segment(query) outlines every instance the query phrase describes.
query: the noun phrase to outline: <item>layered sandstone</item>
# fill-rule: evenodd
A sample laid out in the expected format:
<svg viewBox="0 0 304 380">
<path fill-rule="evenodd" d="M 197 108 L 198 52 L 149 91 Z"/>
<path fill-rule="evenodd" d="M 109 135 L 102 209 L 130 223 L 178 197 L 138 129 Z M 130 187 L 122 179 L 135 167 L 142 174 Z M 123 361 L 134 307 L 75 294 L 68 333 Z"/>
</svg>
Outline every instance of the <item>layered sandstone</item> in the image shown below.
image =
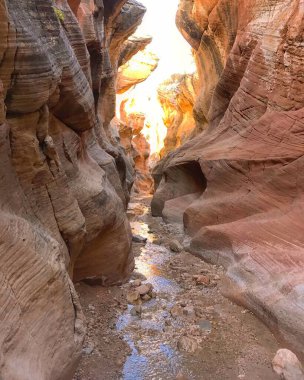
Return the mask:
<svg viewBox="0 0 304 380">
<path fill-rule="evenodd" d="M 139 112 L 133 112 L 127 113 L 125 109 L 126 102 L 122 102 L 121 107 L 121 120 L 119 124 L 119 131 L 121 139 L 121 143 L 124 147 L 127 155 L 133 163 L 135 171 L 135 178 L 133 187 L 133 191 L 137 193 L 151 193 L 153 189 L 153 179 L 150 172 L 149 162 L 150 154 L 150 145 L 143 133 L 143 129 L 145 128 L 145 124 L 146 118 L 144 114 Z"/>
<path fill-rule="evenodd" d="M 226 287 L 228 295 L 245 304 L 272 327 L 289 346 L 303 354 L 304 348 L 304 284 L 303 193 L 302 189 L 304 184 L 300 173 L 303 168 L 304 126 L 304 95 L 303 88 L 304 48 L 303 33 L 304 29 L 303 4 L 300 0 L 181 0 L 176 23 L 194 49 L 200 81 L 200 92 L 194 108 L 196 121 L 202 125 L 208 123 L 208 129 L 166 158 L 155 170 L 155 179 L 158 186 L 152 205 L 154 215 L 166 215 L 169 220 L 183 220 L 187 232 L 192 238 L 189 250 L 203 258 L 226 267 L 230 285 Z"/>
<path fill-rule="evenodd" d="M 179 147 L 189 139 L 193 138 L 202 130 L 202 126 L 196 124 L 193 113 L 194 101 L 195 103 L 197 88 L 197 76 L 194 74 L 173 74 L 169 79 L 160 84 L 158 88 L 158 98 L 163 110 L 163 120 L 167 130 L 167 134 L 164 143 L 164 147 L 160 154 L 163 157 L 173 150 Z"/>
<path fill-rule="evenodd" d="M 149 78 L 153 71 L 157 68 L 159 59 L 158 59 L 157 55 L 145 48 L 152 41 L 152 37 L 140 37 L 132 36 L 126 43 L 123 51 L 129 59 L 124 63 L 125 59 L 121 61 L 122 65 L 119 67 L 118 74 L 116 90 L 118 94 L 124 93 L 133 87 Z M 130 59 L 130 57 L 133 52 L 133 54 Z"/>
<path fill-rule="evenodd" d="M 75 281 L 88 278 L 107 284 L 120 281 L 127 277 L 133 267 L 133 259 L 130 254 L 131 234 L 125 211 L 132 180 L 128 160 L 113 133 L 110 123 L 115 113 L 115 85 L 122 44 L 134 31 L 144 15 L 145 8 L 135 1 L 59 0 L 55 3 L 50 0 L 0 0 L 0 152 L 1 156 L 0 207 L 1 242 L 0 251 L 0 377 L 4 380 L 62 380 L 71 378 L 79 355 L 85 330 L 82 313 L 71 279 Z"/>
</svg>

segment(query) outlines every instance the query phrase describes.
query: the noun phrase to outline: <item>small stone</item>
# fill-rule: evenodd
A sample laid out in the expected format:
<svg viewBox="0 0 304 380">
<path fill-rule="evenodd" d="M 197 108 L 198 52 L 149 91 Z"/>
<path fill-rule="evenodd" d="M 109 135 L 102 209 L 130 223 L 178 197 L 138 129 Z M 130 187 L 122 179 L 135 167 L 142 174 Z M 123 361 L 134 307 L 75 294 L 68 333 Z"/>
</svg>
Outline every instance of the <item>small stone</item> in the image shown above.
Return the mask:
<svg viewBox="0 0 304 380">
<path fill-rule="evenodd" d="M 201 275 L 199 276 L 194 276 L 195 280 L 197 285 L 201 285 L 208 286 L 210 285 L 210 277 L 205 275 Z"/>
<path fill-rule="evenodd" d="M 128 303 L 132 303 L 131 304 L 135 302 L 140 299 L 140 294 L 137 289 L 130 291 L 127 293 L 127 299 Z"/>
<path fill-rule="evenodd" d="M 286 380 L 304 380 L 304 371 L 302 366 L 296 355 L 288 349 L 281 349 L 277 351 L 277 352 L 272 362 L 272 367 L 275 373 L 279 375 L 281 379 Z"/>
<path fill-rule="evenodd" d="M 163 243 L 163 239 L 159 238 L 158 239 L 154 239 L 153 242 L 153 244 L 158 245 L 162 245 Z"/>
<path fill-rule="evenodd" d="M 143 284 L 134 290 L 138 292 L 140 296 L 144 296 L 146 294 L 150 293 L 152 291 L 153 287 L 153 285 L 149 283 L 145 283 L 147 284 Z"/>
<path fill-rule="evenodd" d="M 151 293 L 151 297 L 154 298 L 156 298 L 157 294 L 155 291 L 152 291 Z"/>
<path fill-rule="evenodd" d="M 133 316 L 137 316 L 142 314 L 142 309 L 141 305 L 137 305 L 131 308 L 133 309 L 130 310 L 130 314 Z"/>
<path fill-rule="evenodd" d="M 89 304 L 88 308 L 90 311 L 94 311 L 95 309 L 95 307 L 93 305 Z"/>
<path fill-rule="evenodd" d="M 140 279 L 135 279 L 137 280 L 134 280 L 132 284 L 134 287 L 138 287 L 141 286 L 142 283 Z"/>
<path fill-rule="evenodd" d="M 82 349 L 82 353 L 86 354 L 87 355 L 91 355 L 94 350 L 94 346 L 89 346 L 87 347 L 86 347 Z"/>
<path fill-rule="evenodd" d="M 177 346 L 180 351 L 184 351 L 189 353 L 193 353 L 198 349 L 198 345 L 196 340 L 193 338 L 185 336 L 182 336 L 178 341 Z"/>
<path fill-rule="evenodd" d="M 183 309 L 182 307 L 178 305 L 175 305 L 171 308 L 170 313 L 173 318 L 175 318 L 179 317 L 183 315 Z"/>
<path fill-rule="evenodd" d="M 152 299 L 151 298 L 149 294 L 144 294 L 146 295 L 142 296 L 142 300 L 144 301 L 148 301 Z"/>
<path fill-rule="evenodd" d="M 133 235 L 132 237 L 132 241 L 138 243 L 143 243 L 143 244 L 147 242 L 147 238 L 143 237 L 139 235 Z"/>
<path fill-rule="evenodd" d="M 178 253 L 182 251 L 183 250 L 183 246 L 180 244 L 178 240 L 171 240 L 169 243 L 169 247 L 171 251 Z"/>
<path fill-rule="evenodd" d="M 186 306 L 188 307 L 184 307 L 183 310 L 183 314 L 189 317 L 195 317 L 195 310 L 193 306 Z"/>
</svg>

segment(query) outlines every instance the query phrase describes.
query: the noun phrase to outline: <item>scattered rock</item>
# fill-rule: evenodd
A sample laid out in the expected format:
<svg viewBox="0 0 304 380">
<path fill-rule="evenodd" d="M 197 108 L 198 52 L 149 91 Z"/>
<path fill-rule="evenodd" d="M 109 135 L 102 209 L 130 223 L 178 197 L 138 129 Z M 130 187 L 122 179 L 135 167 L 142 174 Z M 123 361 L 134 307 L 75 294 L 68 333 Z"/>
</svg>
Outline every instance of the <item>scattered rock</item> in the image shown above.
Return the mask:
<svg viewBox="0 0 304 380">
<path fill-rule="evenodd" d="M 150 293 L 153 289 L 153 285 L 150 283 L 145 283 L 147 284 L 143 284 L 135 289 L 139 294 L 141 296 L 143 296 Z"/>
<path fill-rule="evenodd" d="M 183 308 L 183 314 L 189 317 L 195 317 L 195 310 L 193 306 L 187 306 Z"/>
<path fill-rule="evenodd" d="M 140 305 L 136 305 L 130 310 L 130 314 L 133 316 L 140 316 L 142 313 L 142 306 Z"/>
<path fill-rule="evenodd" d="M 178 253 L 182 251 L 183 250 L 183 246 L 180 244 L 178 240 L 171 240 L 169 243 L 169 247 L 171 251 Z"/>
<path fill-rule="evenodd" d="M 139 300 L 140 298 L 140 294 L 137 289 L 133 290 L 132 290 L 127 293 L 127 299 L 128 303 L 132 303 L 131 304 Z"/>
<path fill-rule="evenodd" d="M 143 275 L 143 274 L 136 271 L 134 271 L 132 275 L 132 278 L 135 279 L 140 279 L 141 281 L 145 281 L 147 280 L 146 276 Z"/>
<path fill-rule="evenodd" d="M 143 244 L 147 242 L 147 238 L 143 237 L 139 235 L 133 235 L 132 237 L 132 241 L 138 243 L 143 243 Z"/>
<path fill-rule="evenodd" d="M 175 305 L 171 308 L 170 313 L 173 318 L 181 317 L 183 314 L 183 308 L 179 305 Z"/>
<path fill-rule="evenodd" d="M 282 380 L 304 380 L 304 371 L 302 366 L 296 355 L 288 349 L 281 349 L 277 351 L 277 352 L 272 362 L 272 367 L 275 373 L 279 375 Z"/>
<path fill-rule="evenodd" d="M 180 351 L 184 351 L 189 353 L 193 353 L 198 349 L 198 345 L 197 341 L 193 338 L 185 336 L 182 336 L 178 341 L 177 346 Z"/>
<path fill-rule="evenodd" d="M 152 290 L 151 295 L 152 298 L 156 298 L 157 293 L 154 291 L 153 292 Z"/>
<path fill-rule="evenodd" d="M 151 300 L 152 297 L 148 294 L 144 294 L 146 295 L 142 296 L 142 300 L 144 301 L 148 301 Z"/>
<path fill-rule="evenodd" d="M 94 346 L 93 345 L 89 345 L 91 346 L 88 346 L 82 349 L 82 353 L 86 355 L 91 355 L 94 350 Z"/>
<path fill-rule="evenodd" d="M 153 244 L 158 245 L 162 245 L 163 243 L 163 239 L 159 238 L 153 240 Z"/>
<path fill-rule="evenodd" d="M 206 275 L 201 275 L 197 276 L 193 276 L 194 281 L 195 279 L 196 285 L 200 285 L 209 286 L 210 284 L 210 277 Z"/>
<path fill-rule="evenodd" d="M 135 279 L 137 280 L 134 280 L 132 284 L 134 287 L 138 287 L 141 286 L 142 283 L 140 279 Z"/>
</svg>

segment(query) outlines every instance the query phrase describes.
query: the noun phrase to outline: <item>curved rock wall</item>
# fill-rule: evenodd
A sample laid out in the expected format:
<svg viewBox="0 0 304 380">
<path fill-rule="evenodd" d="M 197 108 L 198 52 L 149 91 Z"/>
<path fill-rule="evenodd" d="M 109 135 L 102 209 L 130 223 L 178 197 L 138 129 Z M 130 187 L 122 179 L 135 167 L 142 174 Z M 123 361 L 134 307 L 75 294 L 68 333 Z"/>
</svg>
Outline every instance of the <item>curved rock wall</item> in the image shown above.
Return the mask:
<svg viewBox="0 0 304 380">
<path fill-rule="evenodd" d="M 166 158 L 155 170 L 155 178 L 158 188 L 153 200 L 152 207 L 154 215 L 170 215 L 170 209 L 180 209 L 185 228 L 192 238 L 189 250 L 208 260 L 226 267 L 230 285 L 228 295 L 245 304 L 271 326 L 286 343 L 299 353 L 304 353 L 304 304 L 303 291 L 304 287 L 303 190 L 304 184 L 300 173 L 303 168 L 304 124 L 304 102 L 303 81 L 304 59 L 304 10 L 302 0 L 181 0 L 177 18 L 177 24 L 194 49 L 199 73 L 201 90 L 195 106 L 195 117 L 198 123 L 208 123 L 207 130 Z M 184 185 L 186 176 L 193 176 L 193 184 Z M 201 189 L 194 183 L 197 176 L 202 178 Z M 198 162 L 200 173 L 192 170 Z M 185 170 L 186 165 L 190 166 L 191 170 Z"/>
<path fill-rule="evenodd" d="M 167 128 L 167 134 L 164 143 L 164 147 L 159 155 L 163 157 L 173 150 L 179 147 L 189 139 L 195 137 L 198 133 L 202 131 L 202 126 L 196 124 L 193 114 L 194 103 L 196 98 L 197 84 L 197 76 L 193 74 L 173 74 L 170 78 L 162 83 L 158 88 L 158 98 L 163 110 L 163 117 L 164 123 Z"/>
<path fill-rule="evenodd" d="M 71 280 L 94 279 L 106 284 L 120 281 L 127 277 L 133 267 L 133 259 L 130 253 L 131 235 L 125 211 L 132 179 L 128 161 L 118 143 L 114 141 L 109 124 L 115 112 L 115 84 L 119 57 L 122 45 L 142 19 L 145 8 L 135 1 L 67 0 L 0 0 L 0 153 L 1 157 L 0 204 L 0 377 L 4 380 L 62 380 L 71 378 L 79 355 L 85 331 L 81 309 Z"/>
</svg>

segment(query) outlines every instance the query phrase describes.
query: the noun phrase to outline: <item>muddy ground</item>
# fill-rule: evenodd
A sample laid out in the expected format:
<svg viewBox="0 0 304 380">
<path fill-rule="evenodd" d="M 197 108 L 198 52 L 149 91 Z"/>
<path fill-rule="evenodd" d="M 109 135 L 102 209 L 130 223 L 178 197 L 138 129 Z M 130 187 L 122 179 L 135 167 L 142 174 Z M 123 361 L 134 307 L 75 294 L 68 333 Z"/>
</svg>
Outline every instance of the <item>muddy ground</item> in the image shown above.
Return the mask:
<svg viewBox="0 0 304 380">
<path fill-rule="evenodd" d="M 271 362 L 279 346 L 274 337 L 264 325 L 247 310 L 232 303 L 221 295 L 221 288 L 223 284 L 223 269 L 203 262 L 185 251 L 177 252 L 180 248 L 177 242 L 186 244 L 187 240 L 178 226 L 164 224 L 160 218 L 153 218 L 150 213 L 149 198 L 133 199 L 128 210 L 134 234 L 147 238 L 147 243 L 133 243 L 133 248 L 136 259 L 136 269 L 129 283 L 107 289 L 98 286 L 92 287 L 82 283 L 76 285 L 88 324 L 88 333 L 84 346 L 81 362 L 73 380 L 114 380 L 118 379 L 131 380 L 233 380 L 237 379 L 260 380 L 279 379 L 271 370 Z M 141 282 L 153 284 L 153 291 L 128 304 L 127 297 L 131 300 Z"/>
</svg>

